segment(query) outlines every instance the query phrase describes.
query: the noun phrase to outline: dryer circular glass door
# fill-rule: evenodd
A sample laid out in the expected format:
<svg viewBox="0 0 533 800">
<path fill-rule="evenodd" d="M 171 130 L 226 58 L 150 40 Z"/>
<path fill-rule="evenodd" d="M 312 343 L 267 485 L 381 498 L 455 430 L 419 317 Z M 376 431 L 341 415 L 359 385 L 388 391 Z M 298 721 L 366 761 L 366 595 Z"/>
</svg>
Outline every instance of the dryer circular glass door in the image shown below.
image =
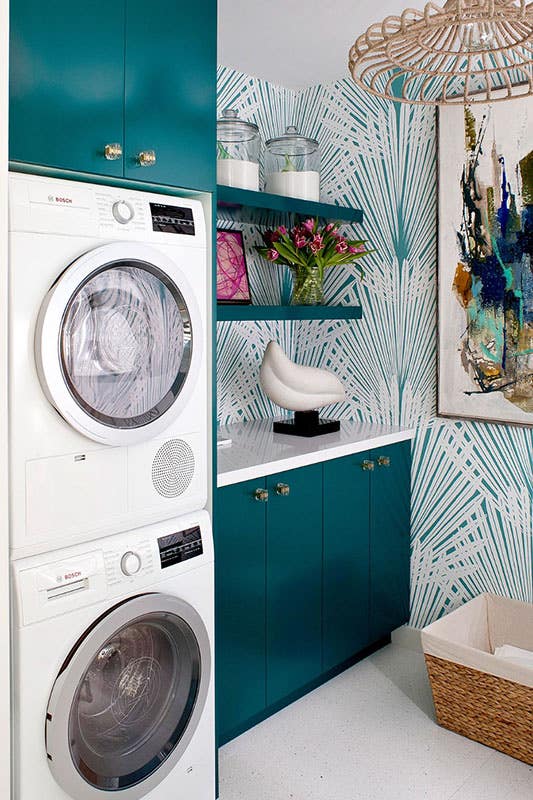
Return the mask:
<svg viewBox="0 0 533 800">
<path fill-rule="evenodd" d="M 41 381 L 51 402 L 73 427 L 91 438 L 110 444 L 124 444 L 149 438 L 168 426 L 183 406 L 188 390 L 192 387 L 198 353 L 201 348 L 201 324 L 192 292 L 175 263 L 156 250 L 143 245 L 125 243 L 104 246 L 81 256 L 61 275 L 48 294 L 42 307 L 37 328 L 36 353 Z"/>
<path fill-rule="evenodd" d="M 211 669 L 211 656 L 207 632 L 201 619 L 193 608 L 177 598 L 159 594 L 138 596 L 116 607 L 87 632 L 66 661 L 53 687 L 47 711 L 46 744 L 50 767 L 57 782 L 68 794 L 81 800 L 120 790 L 121 797 L 131 800 L 142 797 L 157 785 L 179 761 L 199 724 L 207 695 Z"/>
</svg>

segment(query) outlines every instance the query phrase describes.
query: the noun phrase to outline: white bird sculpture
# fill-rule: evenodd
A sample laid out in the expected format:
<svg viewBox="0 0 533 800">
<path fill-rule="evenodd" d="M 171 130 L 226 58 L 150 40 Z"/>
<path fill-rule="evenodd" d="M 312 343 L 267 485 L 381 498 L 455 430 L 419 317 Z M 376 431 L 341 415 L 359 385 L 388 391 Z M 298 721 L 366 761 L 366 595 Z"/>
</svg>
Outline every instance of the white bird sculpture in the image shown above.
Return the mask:
<svg viewBox="0 0 533 800">
<path fill-rule="evenodd" d="M 280 346 L 275 341 L 270 341 L 266 349 L 260 370 L 260 383 L 267 396 L 275 403 L 285 409 L 297 412 L 314 410 L 335 403 L 345 401 L 345 392 L 341 382 L 336 376 L 326 370 L 314 367 L 299 365 L 290 360 Z"/>
</svg>

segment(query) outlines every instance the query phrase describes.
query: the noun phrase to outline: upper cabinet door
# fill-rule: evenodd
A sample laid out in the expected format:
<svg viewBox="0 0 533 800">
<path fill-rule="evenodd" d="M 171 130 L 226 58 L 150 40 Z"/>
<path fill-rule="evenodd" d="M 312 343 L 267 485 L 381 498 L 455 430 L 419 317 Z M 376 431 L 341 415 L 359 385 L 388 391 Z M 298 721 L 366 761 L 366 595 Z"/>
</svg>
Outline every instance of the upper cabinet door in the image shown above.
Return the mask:
<svg viewBox="0 0 533 800">
<path fill-rule="evenodd" d="M 196 0 L 189 2 L 173 0 L 155 6 L 140 0 L 126 0 L 126 20 L 125 177 L 196 190 L 213 191 L 215 186 L 216 146 L 216 0 Z"/>
<path fill-rule="evenodd" d="M 10 24 L 10 135 L 9 152 L 11 160 L 79 171 L 115 176 L 123 175 L 123 161 L 121 157 L 111 160 L 105 158 L 105 145 L 123 145 L 124 40 L 124 0 L 117 0 L 111 3 L 100 0 L 76 4 L 69 0 L 12 0 Z"/>
<path fill-rule="evenodd" d="M 371 478 L 371 529 L 370 540 L 371 582 L 370 603 L 371 637 L 376 642 L 407 621 L 409 616 L 410 516 L 410 491 L 411 441 L 406 441 L 372 451 L 372 459 L 376 465 Z"/>
</svg>

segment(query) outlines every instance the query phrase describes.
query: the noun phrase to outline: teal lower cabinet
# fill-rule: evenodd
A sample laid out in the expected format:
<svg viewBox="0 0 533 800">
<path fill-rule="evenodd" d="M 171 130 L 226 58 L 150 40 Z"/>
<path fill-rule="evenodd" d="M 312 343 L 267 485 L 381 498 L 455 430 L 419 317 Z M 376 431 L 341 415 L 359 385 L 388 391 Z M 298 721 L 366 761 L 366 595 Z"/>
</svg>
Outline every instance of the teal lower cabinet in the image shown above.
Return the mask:
<svg viewBox="0 0 533 800">
<path fill-rule="evenodd" d="M 321 584 L 320 577 L 322 569 L 322 494 L 317 490 L 322 480 L 322 463 L 267 477 L 267 487 L 269 494 L 267 515 L 266 622 L 267 648 L 267 706 L 278 702 L 317 677 L 321 671 Z"/>
<path fill-rule="evenodd" d="M 380 449 L 373 457 L 374 467 L 370 484 L 371 488 L 370 563 L 371 588 L 370 595 L 370 631 L 372 640 L 378 640 L 409 620 L 410 518 L 410 467 L 411 463 L 410 442 L 402 442 Z"/>
<path fill-rule="evenodd" d="M 409 619 L 409 590 L 410 441 L 220 488 L 217 492 L 215 520 L 217 738 L 220 745 L 257 723 L 385 641 L 393 629 Z"/>
<path fill-rule="evenodd" d="M 264 710 L 266 703 L 266 655 L 265 632 L 266 596 L 265 589 L 266 503 L 256 500 L 253 494 L 257 488 L 264 488 L 265 480 L 240 483 L 218 490 L 215 516 L 217 520 L 216 557 L 216 626 L 219 637 L 216 654 L 217 722 L 219 736 L 226 740 L 240 731 L 247 722 Z"/>
<path fill-rule="evenodd" d="M 342 663 L 367 646 L 370 640 L 369 631 L 369 533 L 370 471 L 365 468 L 369 462 L 368 453 L 359 453 L 324 463 L 323 598 L 323 670 L 327 671 Z"/>
</svg>

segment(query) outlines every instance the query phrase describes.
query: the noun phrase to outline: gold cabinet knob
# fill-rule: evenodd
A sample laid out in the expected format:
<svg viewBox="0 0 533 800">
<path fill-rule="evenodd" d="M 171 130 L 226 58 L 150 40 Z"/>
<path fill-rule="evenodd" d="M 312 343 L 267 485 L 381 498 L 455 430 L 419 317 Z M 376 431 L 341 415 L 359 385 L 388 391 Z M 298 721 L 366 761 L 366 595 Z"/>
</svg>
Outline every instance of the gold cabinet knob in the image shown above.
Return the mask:
<svg viewBox="0 0 533 800">
<path fill-rule="evenodd" d="M 390 467 L 390 457 L 386 456 L 378 456 L 377 460 L 378 466 Z"/>
<path fill-rule="evenodd" d="M 278 483 L 275 488 L 278 495 L 285 496 L 289 495 L 290 491 L 290 486 L 284 483 Z"/>
<path fill-rule="evenodd" d="M 121 143 L 107 143 L 104 148 L 104 156 L 106 160 L 114 161 L 122 158 L 123 152 Z"/>
<path fill-rule="evenodd" d="M 140 166 L 146 167 L 153 166 L 156 162 L 156 154 L 154 150 L 148 150 L 142 151 L 138 154 L 138 162 Z"/>
<path fill-rule="evenodd" d="M 361 464 L 361 468 L 365 471 L 373 471 L 375 467 L 375 462 L 371 460 L 366 460 L 365 458 Z"/>
<path fill-rule="evenodd" d="M 256 501 L 263 502 L 267 502 L 268 500 L 269 495 L 268 490 L 267 490 L 263 488 L 257 488 L 254 492 L 254 497 Z"/>
</svg>

